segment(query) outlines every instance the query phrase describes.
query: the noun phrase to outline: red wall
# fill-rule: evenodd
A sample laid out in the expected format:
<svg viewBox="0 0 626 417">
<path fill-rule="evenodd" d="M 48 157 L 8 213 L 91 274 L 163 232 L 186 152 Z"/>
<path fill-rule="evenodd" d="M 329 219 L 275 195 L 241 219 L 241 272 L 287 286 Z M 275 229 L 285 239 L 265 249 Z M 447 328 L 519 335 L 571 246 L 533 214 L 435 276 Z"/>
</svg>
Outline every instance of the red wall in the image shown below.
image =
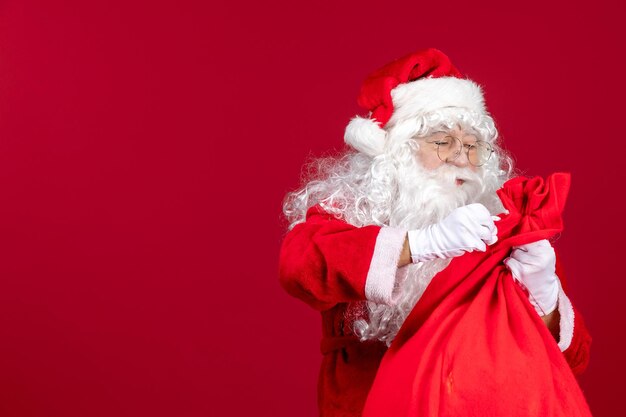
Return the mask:
<svg viewBox="0 0 626 417">
<path fill-rule="evenodd" d="M 277 282 L 277 254 L 283 231 L 279 210 L 284 192 L 295 187 L 305 158 L 341 147 L 343 130 L 349 118 L 359 112 L 355 100 L 361 80 L 372 70 L 391 59 L 426 46 L 444 50 L 462 71 L 485 86 L 487 102 L 520 169 L 530 175 L 571 170 L 574 182 L 565 216 L 566 229 L 558 243 L 568 267 L 572 298 L 584 314 L 594 338 L 591 366 L 581 382 L 595 416 L 623 415 L 624 335 L 623 213 L 625 64 L 623 12 L 616 1 L 577 8 L 568 3 L 510 8 L 502 5 L 490 7 L 449 1 L 439 6 L 415 2 L 303 2 L 217 4 L 226 2 L 39 2 L 6 0 L 0 4 L 0 416 L 314 416 L 319 327 L 317 314 L 283 292 Z"/>
</svg>

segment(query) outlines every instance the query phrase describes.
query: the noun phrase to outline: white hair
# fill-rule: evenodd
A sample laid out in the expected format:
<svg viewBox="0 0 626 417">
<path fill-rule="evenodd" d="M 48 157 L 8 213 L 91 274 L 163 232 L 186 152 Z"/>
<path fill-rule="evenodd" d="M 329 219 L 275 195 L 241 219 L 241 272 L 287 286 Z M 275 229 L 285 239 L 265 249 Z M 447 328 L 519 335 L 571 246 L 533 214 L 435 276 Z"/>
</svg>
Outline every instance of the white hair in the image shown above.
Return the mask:
<svg viewBox="0 0 626 417">
<path fill-rule="evenodd" d="M 308 208 L 318 205 L 337 218 L 356 226 L 374 225 L 403 227 L 407 229 L 418 228 L 440 221 L 455 208 L 475 202 L 483 203 L 494 214 L 503 208 L 495 192 L 512 175 L 513 162 L 498 145 L 498 133 L 493 120 L 489 115 L 455 107 L 450 107 L 427 113 L 415 118 L 390 122 L 386 127 L 386 141 L 383 154 L 373 157 L 350 149 L 336 157 L 319 158 L 311 162 L 303 178 L 305 186 L 285 196 L 283 211 L 291 228 L 304 221 Z M 398 269 L 397 290 L 400 294 L 394 307 L 370 302 L 353 304 L 349 310 L 356 334 L 363 340 L 376 339 L 390 344 L 402 324 L 434 275 L 448 265 L 449 261 L 439 259 Z M 424 169 L 415 157 L 420 144 L 415 139 L 439 130 L 449 130 L 459 127 L 492 145 L 494 153 L 487 163 L 474 172 L 468 168 L 460 168 L 447 163 L 432 171 Z M 467 181 L 458 188 L 454 183 L 454 178 L 460 176 Z"/>
</svg>

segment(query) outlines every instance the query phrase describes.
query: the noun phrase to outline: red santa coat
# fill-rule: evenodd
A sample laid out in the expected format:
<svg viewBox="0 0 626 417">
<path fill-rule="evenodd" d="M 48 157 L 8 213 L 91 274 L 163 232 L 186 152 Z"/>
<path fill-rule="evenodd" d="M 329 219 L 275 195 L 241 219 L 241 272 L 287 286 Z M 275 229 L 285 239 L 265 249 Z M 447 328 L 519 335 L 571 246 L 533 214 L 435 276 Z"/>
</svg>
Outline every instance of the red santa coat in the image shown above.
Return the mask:
<svg viewBox="0 0 626 417">
<path fill-rule="evenodd" d="M 356 227 L 334 217 L 315 206 L 308 211 L 306 221 L 295 226 L 286 236 L 281 247 L 279 266 L 280 282 L 287 292 L 302 300 L 321 313 L 322 321 L 322 334 L 321 349 L 323 356 L 318 382 L 318 403 L 321 417 L 351 417 L 360 416 L 369 391 L 386 348 L 382 342 L 359 342 L 352 330 L 352 324 L 348 319 L 347 310 L 350 303 L 368 300 L 389 304 L 393 303 L 392 292 L 398 270 L 397 265 L 407 231 L 399 228 L 374 226 Z M 560 327 L 560 339 L 558 344 L 573 372 L 578 375 L 587 367 L 591 339 L 580 314 L 562 291 L 559 297 Z M 561 281 L 562 287 L 566 289 L 563 271 L 557 262 L 557 274 Z"/>
</svg>

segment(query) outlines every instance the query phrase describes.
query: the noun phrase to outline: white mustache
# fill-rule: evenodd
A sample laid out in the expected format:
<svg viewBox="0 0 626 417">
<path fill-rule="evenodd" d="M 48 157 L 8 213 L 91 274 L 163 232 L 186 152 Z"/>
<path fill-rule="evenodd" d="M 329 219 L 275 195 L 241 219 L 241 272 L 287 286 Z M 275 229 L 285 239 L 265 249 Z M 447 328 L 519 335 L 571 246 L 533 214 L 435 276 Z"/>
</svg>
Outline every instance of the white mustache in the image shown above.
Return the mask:
<svg viewBox="0 0 626 417">
<path fill-rule="evenodd" d="M 429 172 L 429 177 L 436 180 L 442 184 L 455 184 L 456 180 L 460 179 L 468 183 L 478 183 L 481 181 L 481 177 L 469 168 L 462 168 L 447 164 Z"/>
</svg>

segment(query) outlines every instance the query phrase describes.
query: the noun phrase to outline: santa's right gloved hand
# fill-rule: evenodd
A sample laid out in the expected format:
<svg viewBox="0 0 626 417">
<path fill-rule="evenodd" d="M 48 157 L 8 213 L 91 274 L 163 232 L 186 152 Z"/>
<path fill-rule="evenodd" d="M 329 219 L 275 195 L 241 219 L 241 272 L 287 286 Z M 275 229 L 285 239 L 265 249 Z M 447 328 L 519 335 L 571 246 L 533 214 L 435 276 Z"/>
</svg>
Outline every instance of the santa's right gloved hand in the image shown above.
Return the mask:
<svg viewBox="0 0 626 417">
<path fill-rule="evenodd" d="M 440 222 L 418 230 L 412 230 L 408 232 L 408 238 L 412 261 L 417 262 L 426 261 L 438 258 L 450 258 L 460 256 L 466 252 L 479 251 L 485 251 L 487 246 L 497 242 L 497 229 L 493 221 L 500 219 L 496 216 L 492 216 L 484 205 L 476 203 L 457 208 Z"/>
</svg>

